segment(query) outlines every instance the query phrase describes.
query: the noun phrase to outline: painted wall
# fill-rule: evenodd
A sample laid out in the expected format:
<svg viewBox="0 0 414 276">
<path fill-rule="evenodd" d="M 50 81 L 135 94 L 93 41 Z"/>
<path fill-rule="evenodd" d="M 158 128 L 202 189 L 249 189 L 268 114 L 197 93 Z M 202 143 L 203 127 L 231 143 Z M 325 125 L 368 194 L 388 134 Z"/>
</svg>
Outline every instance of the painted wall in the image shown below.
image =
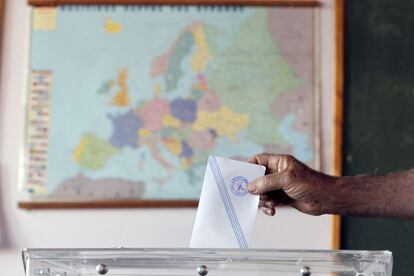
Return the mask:
<svg viewBox="0 0 414 276">
<path fill-rule="evenodd" d="M 414 68 L 412 31 L 414 27 L 412 12 L 414 8 L 414 2 L 410 0 L 389 1 L 385 0 L 348 0 L 346 4 L 347 19 L 346 26 L 346 93 L 345 101 L 346 107 L 346 117 L 344 128 L 344 173 L 349 175 L 362 174 L 382 174 L 414 168 Z M 348 217 L 343 219 L 342 247 L 347 249 L 392 250 L 394 259 L 393 276 L 413 275 L 412 268 L 414 261 L 413 247 L 414 243 L 414 219 L 366 218 Z"/>
<path fill-rule="evenodd" d="M 196 210 L 194 209 L 136 209 L 114 210 L 89 210 L 25 211 L 17 208 L 19 151 L 23 140 L 24 111 L 23 100 L 28 51 L 30 9 L 26 4 L 26 0 L 10 0 L 6 2 L 1 67 L 0 106 L 0 230 L 1 234 L 0 263 L 1 275 L 16 276 L 24 274 L 19 250 L 28 247 L 188 247 Z M 303 215 L 292 209 L 281 209 L 276 217 L 270 218 L 260 214 L 255 229 L 252 247 L 259 248 L 293 248 L 326 249 L 331 247 L 332 227 L 331 216 L 314 217 Z M 332 18 L 328 16 L 320 22 L 328 32 L 332 32 Z M 330 63 L 333 59 L 333 52 L 323 51 L 323 61 Z M 327 78 L 332 79 L 332 67 L 323 67 L 322 72 Z M 332 99 L 327 97 L 328 101 L 323 104 L 322 108 L 332 108 Z M 327 158 L 331 158 L 331 149 L 324 147 L 324 153 Z M 325 91 L 332 91 L 332 85 L 328 84 L 321 88 Z M 324 9 L 332 9 L 332 4 L 328 1 Z M 329 127 L 333 123 L 324 121 L 324 126 Z M 329 170 L 329 162 L 323 166 Z"/>
</svg>

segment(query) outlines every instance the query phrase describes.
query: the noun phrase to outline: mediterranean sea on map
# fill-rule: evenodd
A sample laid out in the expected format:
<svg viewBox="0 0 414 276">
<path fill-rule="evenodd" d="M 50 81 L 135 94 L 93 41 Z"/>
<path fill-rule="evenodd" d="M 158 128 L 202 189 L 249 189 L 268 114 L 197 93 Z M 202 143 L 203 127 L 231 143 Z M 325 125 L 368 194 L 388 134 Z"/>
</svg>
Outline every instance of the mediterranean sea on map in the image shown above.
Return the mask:
<svg viewBox="0 0 414 276">
<path fill-rule="evenodd" d="M 43 167 L 45 175 L 44 181 L 35 185 L 26 183 L 24 187 L 34 196 L 78 198 L 194 199 L 198 199 L 208 156 L 212 154 L 244 161 L 253 154 L 263 152 L 288 153 L 311 165 L 315 165 L 318 155 L 315 137 L 318 133 L 318 123 L 315 119 L 314 48 L 314 16 L 311 8 L 205 7 L 164 7 L 112 6 L 108 8 L 92 6 L 91 7 L 57 8 L 54 28 L 32 28 L 30 70 L 34 72 L 49 72 L 51 80 L 49 127 L 47 146 L 48 158 Z"/>
</svg>

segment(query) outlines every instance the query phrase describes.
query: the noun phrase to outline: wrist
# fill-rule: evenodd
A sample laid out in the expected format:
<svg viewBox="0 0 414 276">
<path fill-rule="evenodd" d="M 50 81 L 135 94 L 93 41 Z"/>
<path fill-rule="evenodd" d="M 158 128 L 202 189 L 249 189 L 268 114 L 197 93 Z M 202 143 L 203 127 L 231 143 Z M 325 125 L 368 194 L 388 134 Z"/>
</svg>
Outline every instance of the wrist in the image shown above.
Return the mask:
<svg viewBox="0 0 414 276">
<path fill-rule="evenodd" d="M 326 180 L 324 187 L 324 195 L 322 207 L 322 213 L 325 214 L 339 214 L 339 210 L 341 210 L 339 201 L 340 202 L 342 197 L 342 193 L 340 187 L 342 185 L 341 181 L 341 177 L 327 176 L 328 178 Z"/>
</svg>

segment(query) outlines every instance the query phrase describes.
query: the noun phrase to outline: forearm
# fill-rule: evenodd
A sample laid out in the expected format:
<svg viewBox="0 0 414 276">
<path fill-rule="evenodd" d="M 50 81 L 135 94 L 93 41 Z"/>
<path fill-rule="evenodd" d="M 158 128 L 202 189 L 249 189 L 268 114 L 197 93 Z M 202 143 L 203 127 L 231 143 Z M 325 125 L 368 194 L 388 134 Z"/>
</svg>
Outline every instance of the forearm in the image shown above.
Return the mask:
<svg viewBox="0 0 414 276">
<path fill-rule="evenodd" d="M 404 218 L 414 218 L 414 169 L 411 170 L 382 176 L 353 176 L 336 178 L 334 183 L 329 189 L 327 200 L 324 212 L 334 214 L 358 216 L 401 217 Z"/>
</svg>

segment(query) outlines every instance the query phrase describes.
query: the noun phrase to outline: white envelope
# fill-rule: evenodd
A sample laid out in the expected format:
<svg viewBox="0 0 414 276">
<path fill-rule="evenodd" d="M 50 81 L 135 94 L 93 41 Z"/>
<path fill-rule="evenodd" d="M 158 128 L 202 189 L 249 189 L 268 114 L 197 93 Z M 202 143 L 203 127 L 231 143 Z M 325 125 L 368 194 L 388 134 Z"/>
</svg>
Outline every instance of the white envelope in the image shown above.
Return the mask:
<svg viewBox="0 0 414 276">
<path fill-rule="evenodd" d="M 250 238 L 256 218 L 259 200 L 259 196 L 248 193 L 246 186 L 251 181 L 265 174 L 265 167 L 258 165 L 248 163 L 220 157 L 210 156 L 208 160 L 205 176 L 194 226 L 191 240 L 190 247 L 197 248 L 248 248 Z"/>
</svg>

